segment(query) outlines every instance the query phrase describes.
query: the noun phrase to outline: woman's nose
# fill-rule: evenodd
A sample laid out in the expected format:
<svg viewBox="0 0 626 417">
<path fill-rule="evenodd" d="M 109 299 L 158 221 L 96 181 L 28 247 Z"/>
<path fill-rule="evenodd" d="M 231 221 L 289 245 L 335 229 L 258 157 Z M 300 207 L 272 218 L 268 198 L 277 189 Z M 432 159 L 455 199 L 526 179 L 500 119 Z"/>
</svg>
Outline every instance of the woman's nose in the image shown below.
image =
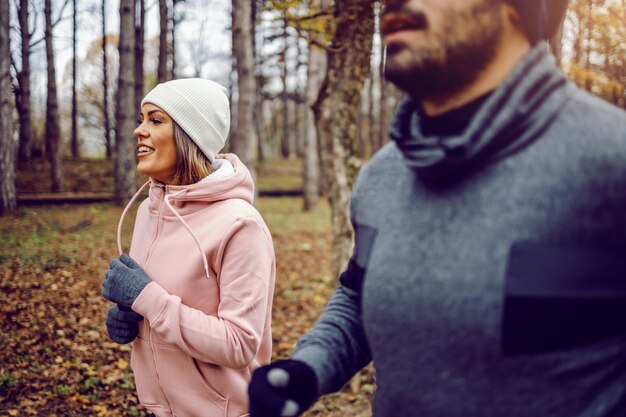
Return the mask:
<svg viewBox="0 0 626 417">
<path fill-rule="evenodd" d="M 135 137 L 139 138 L 140 136 L 142 137 L 146 136 L 146 131 L 143 127 L 143 123 L 141 123 L 134 129 L 133 134 Z"/>
</svg>

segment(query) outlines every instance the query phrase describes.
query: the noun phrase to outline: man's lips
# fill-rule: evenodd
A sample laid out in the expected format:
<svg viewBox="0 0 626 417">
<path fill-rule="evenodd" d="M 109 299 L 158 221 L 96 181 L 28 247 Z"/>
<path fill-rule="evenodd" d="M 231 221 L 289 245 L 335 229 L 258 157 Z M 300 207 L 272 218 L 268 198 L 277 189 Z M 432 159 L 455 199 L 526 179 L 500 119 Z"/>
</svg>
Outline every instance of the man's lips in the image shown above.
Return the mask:
<svg viewBox="0 0 626 417">
<path fill-rule="evenodd" d="M 381 32 L 383 36 L 386 36 L 404 30 L 421 30 L 427 27 L 427 22 L 425 16 L 421 13 L 386 12 L 383 16 L 381 22 Z"/>
</svg>

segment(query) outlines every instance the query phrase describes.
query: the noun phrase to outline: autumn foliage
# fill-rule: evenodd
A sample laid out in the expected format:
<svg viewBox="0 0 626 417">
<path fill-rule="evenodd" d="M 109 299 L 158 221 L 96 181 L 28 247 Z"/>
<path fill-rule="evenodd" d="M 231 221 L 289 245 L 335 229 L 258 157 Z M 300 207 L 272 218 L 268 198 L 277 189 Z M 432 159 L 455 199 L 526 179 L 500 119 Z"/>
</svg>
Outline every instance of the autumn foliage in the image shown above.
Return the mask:
<svg viewBox="0 0 626 417">
<path fill-rule="evenodd" d="M 145 410 L 137 403 L 130 362 L 130 345 L 116 345 L 108 339 L 104 322 L 109 303 L 100 296 L 100 282 L 109 260 L 116 255 L 115 232 L 122 208 L 107 204 L 22 207 L 17 214 L 0 218 L 0 292 L 2 299 L 0 306 L 0 416 L 146 416 Z M 307 331 L 321 312 L 337 281 L 330 274 L 331 241 L 329 207 L 321 203 L 314 213 L 302 213 L 300 198 L 262 198 L 259 207 L 273 233 L 277 257 L 277 274 L 273 315 L 274 358 L 287 356 L 300 336 Z M 369 403 L 373 387 L 371 369 L 366 369 L 338 394 L 328 396 L 313 407 L 307 416 L 370 416 Z M 79 170 L 88 170 L 88 164 L 75 164 L 76 172 L 67 178 L 80 178 Z M 131 226 L 125 232 L 124 241 L 130 242 Z M 27 177 L 36 181 L 38 176 L 30 171 Z M 21 172 L 20 185 L 28 185 Z"/>
</svg>

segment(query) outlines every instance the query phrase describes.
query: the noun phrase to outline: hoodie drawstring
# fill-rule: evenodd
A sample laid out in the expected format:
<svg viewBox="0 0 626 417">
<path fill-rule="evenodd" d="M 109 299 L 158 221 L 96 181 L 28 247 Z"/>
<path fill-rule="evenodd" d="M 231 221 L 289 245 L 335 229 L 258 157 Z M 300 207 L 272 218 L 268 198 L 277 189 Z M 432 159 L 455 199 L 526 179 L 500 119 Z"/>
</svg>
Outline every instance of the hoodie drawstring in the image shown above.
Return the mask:
<svg viewBox="0 0 626 417">
<path fill-rule="evenodd" d="M 190 234 L 194 240 L 200 252 L 203 263 L 205 275 L 208 280 L 210 278 L 208 263 L 202 246 L 198 239 L 189 226 L 173 207 L 170 202 L 170 198 L 174 198 L 183 193 L 187 190 L 181 190 L 181 191 L 170 196 L 165 196 L 164 198 L 166 206 L 173 212 L 176 217 Z M 121 256 L 123 252 L 121 241 L 121 233 L 124 219 L 128 211 L 134 202 L 139 196 L 144 189 L 150 182 L 150 180 L 144 183 L 128 203 L 122 214 L 118 225 L 117 236 L 118 251 Z"/>
<path fill-rule="evenodd" d="M 199 240 L 195 234 L 189 226 L 175 209 L 171 206 L 170 199 L 174 198 L 183 193 L 187 190 L 182 190 L 175 194 L 169 196 L 165 196 L 165 203 L 168 208 L 173 212 L 176 217 L 190 234 L 194 240 L 200 252 L 203 261 L 205 274 L 207 279 L 210 279 L 208 263 L 205 254 L 205 252 Z"/>
<path fill-rule="evenodd" d="M 123 254 L 123 250 L 121 242 L 121 235 L 123 222 L 126 215 L 131 206 L 148 184 L 150 184 L 150 180 L 143 184 L 131 199 L 125 208 L 121 216 L 118 224 L 117 235 L 117 243 L 119 255 Z"/>
</svg>

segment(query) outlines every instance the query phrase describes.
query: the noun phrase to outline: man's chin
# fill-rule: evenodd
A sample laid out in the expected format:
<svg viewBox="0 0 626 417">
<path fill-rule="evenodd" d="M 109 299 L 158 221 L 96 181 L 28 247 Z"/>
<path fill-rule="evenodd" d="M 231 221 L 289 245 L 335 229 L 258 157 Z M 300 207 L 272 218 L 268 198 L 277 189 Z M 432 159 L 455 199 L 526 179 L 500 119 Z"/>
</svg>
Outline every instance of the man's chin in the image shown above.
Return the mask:
<svg viewBox="0 0 626 417">
<path fill-rule="evenodd" d="M 440 68 L 417 68 L 414 66 L 404 66 L 392 61 L 387 61 L 385 67 L 384 75 L 385 79 L 393 84 L 398 88 L 416 99 L 423 99 L 427 97 L 436 97 L 449 91 L 449 85 L 454 85 L 454 80 L 450 79 L 445 75 L 445 71 Z"/>
<path fill-rule="evenodd" d="M 384 74 L 385 79 L 395 85 L 399 88 L 406 91 L 409 86 L 416 81 L 422 72 L 418 70 L 401 55 L 410 55 L 405 52 L 404 54 L 400 51 L 396 51 L 395 53 L 390 53 L 388 52 L 385 63 Z"/>
</svg>

